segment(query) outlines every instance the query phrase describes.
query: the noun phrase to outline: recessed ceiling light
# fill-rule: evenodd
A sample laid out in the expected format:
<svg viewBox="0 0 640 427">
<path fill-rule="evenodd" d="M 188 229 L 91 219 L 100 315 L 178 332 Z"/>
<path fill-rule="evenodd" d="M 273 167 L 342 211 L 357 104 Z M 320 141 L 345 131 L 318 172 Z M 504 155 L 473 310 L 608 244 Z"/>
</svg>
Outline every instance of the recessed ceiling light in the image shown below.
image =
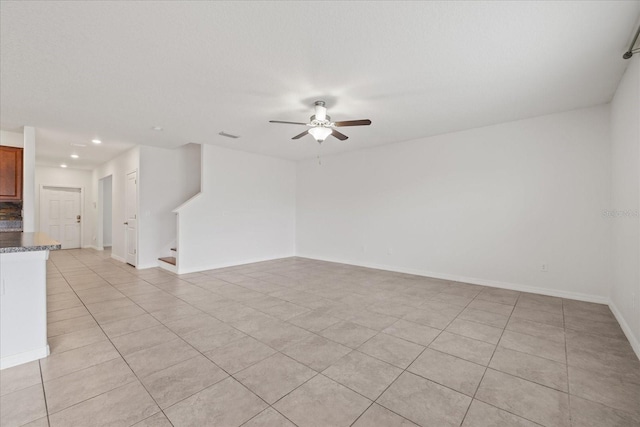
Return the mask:
<svg viewBox="0 0 640 427">
<path fill-rule="evenodd" d="M 163 129 L 163 128 L 159 126 L 156 126 L 152 127 L 152 130 L 158 131 L 162 131 Z"/>
<path fill-rule="evenodd" d="M 91 142 L 95 144 L 101 144 L 102 142 L 101 140 L 97 139 L 93 139 Z"/>
<path fill-rule="evenodd" d="M 79 147 L 86 147 L 86 144 L 73 143 L 69 144 L 72 146 Z"/>
<path fill-rule="evenodd" d="M 65 164 L 61 164 L 60 167 L 63 168 L 67 168 L 67 165 Z"/>
<path fill-rule="evenodd" d="M 79 155 L 75 154 L 71 154 L 70 157 L 74 159 L 78 159 L 79 157 Z"/>
</svg>

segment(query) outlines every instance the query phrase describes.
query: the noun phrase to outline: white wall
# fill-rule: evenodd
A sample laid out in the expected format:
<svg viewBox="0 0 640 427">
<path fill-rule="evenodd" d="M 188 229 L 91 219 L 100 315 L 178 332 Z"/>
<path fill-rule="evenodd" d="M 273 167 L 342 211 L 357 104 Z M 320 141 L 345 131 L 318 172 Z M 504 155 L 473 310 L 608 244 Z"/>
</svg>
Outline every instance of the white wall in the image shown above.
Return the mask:
<svg viewBox="0 0 640 427">
<path fill-rule="evenodd" d="M 200 144 L 189 143 L 172 151 L 174 151 L 177 159 L 177 163 L 179 170 L 180 193 L 183 200 L 181 203 L 198 194 L 201 190 L 201 177 L 202 149 Z"/>
<path fill-rule="evenodd" d="M 36 142 L 36 133 L 35 128 L 26 125 L 23 129 L 24 136 L 23 141 L 23 189 L 22 205 L 23 213 L 23 232 L 32 232 L 36 231 L 35 218 L 35 197 L 36 199 L 35 170 Z"/>
<path fill-rule="evenodd" d="M 533 290 L 550 294 L 607 301 L 610 278 L 610 225 L 601 214 L 609 205 L 610 181 L 609 107 L 600 106 L 400 143 L 324 158 L 320 166 L 315 159 L 299 163 L 297 171 L 297 255 L 307 257 L 389 269 L 482 284 Z M 548 265 L 548 272 L 541 272 L 541 264 Z"/>
<path fill-rule="evenodd" d="M 35 230 L 46 232 L 45 230 L 40 230 L 40 210 L 41 186 L 50 186 L 82 188 L 84 203 L 82 207 L 82 219 L 81 226 L 82 238 L 81 247 L 87 247 L 92 246 L 92 240 L 94 225 L 94 211 L 92 203 L 94 197 L 92 191 L 92 175 L 91 171 L 72 169 L 68 169 L 39 166 L 35 167 L 35 184 L 36 188 L 35 201 Z"/>
<path fill-rule="evenodd" d="M 102 219 L 103 229 L 103 247 L 111 247 L 112 243 L 113 216 L 112 191 L 112 176 L 107 177 L 102 179 L 103 185 L 103 202 L 102 211 L 103 215 Z"/>
<path fill-rule="evenodd" d="M 177 230 L 177 218 L 173 210 L 196 194 L 200 191 L 200 146 L 196 144 L 188 144 L 175 149 L 166 149 L 142 146 L 140 152 L 139 197 L 140 201 L 138 263 L 138 268 L 156 267 L 158 263 L 158 258 L 171 255 L 170 248 L 176 246 Z"/>
<path fill-rule="evenodd" d="M 20 147 L 24 147 L 24 137 L 22 132 L 12 132 L 0 130 L 0 146 Z"/>
<path fill-rule="evenodd" d="M 180 272 L 188 272 L 271 259 L 293 256 L 295 252 L 295 204 L 296 170 L 293 162 L 260 155 L 236 151 L 204 144 L 202 158 L 202 172 L 203 178 L 202 193 L 179 209 L 179 233 L 178 252 Z"/>
<path fill-rule="evenodd" d="M 92 182 L 92 193 L 94 198 L 92 206 L 94 218 L 101 218 L 96 208 L 98 205 L 98 184 L 99 180 L 110 175 L 112 176 L 112 203 L 113 207 L 112 230 L 112 257 L 123 262 L 125 258 L 125 229 L 123 224 L 126 220 L 125 215 L 125 197 L 126 175 L 131 172 L 139 170 L 140 147 L 138 146 L 101 165 L 93 171 Z M 92 242 L 97 245 L 98 226 L 101 222 L 95 220 L 92 235 Z"/>
<path fill-rule="evenodd" d="M 612 165 L 612 202 L 610 208 L 612 215 L 608 220 L 612 223 L 613 233 L 612 249 L 613 269 L 611 295 L 614 311 L 640 358 L 640 219 L 638 215 L 640 208 L 640 59 L 634 56 L 629 65 L 624 76 L 619 85 L 611 105 Z"/>
</svg>

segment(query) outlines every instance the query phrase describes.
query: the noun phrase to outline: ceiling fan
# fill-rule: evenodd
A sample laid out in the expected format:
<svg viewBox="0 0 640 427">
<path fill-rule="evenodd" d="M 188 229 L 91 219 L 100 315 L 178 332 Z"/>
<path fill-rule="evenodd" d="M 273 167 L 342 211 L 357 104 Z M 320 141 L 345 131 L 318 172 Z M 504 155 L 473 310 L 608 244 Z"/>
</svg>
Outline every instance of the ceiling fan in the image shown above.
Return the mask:
<svg viewBox="0 0 640 427">
<path fill-rule="evenodd" d="M 348 137 L 335 129 L 335 127 L 358 126 L 365 126 L 371 124 L 371 120 L 366 119 L 362 120 L 356 120 L 332 122 L 331 117 L 326 114 L 327 110 L 324 101 L 315 101 L 315 114 L 310 117 L 310 123 L 271 120 L 270 123 L 276 123 L 300 125 L 311 127 L 309 129 L 293 137 L 292 139 L 298 139 L 308 134 L 312 135 L 317 142 L 321 143 L 330 135 L 340 140 L 346 140 Z"/>
</svg>

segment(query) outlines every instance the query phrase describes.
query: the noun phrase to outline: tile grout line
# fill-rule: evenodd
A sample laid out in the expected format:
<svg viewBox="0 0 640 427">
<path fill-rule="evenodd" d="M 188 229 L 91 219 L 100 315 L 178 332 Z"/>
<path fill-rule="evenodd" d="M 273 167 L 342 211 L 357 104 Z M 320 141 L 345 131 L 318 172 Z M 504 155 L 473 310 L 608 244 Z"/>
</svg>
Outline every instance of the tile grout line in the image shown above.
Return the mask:
<svg viewBox="0 0 640 427">
<path fill-rule="evenodd" d="M 369 397 L 365 396 L 358 392 L 345 385 L 338 382 L 326 376 L 320 372 L 316 371 L 316 375 L 315 375 L 307 380 L 284 395 L 275 402 L 273 403 L 275 404 L 290 394 L 296 390 L 301 387 L 308 382 L 319 375 L 321 375 L 331 381 L 335 382 L 341 386 L 342 386 L 350 390 L 366 399 L 371 401 L 372 402 L 356 419 L 352 424 L 356 422 L 372 405 L 376 403 L 376 401 L 395 381 L 395 380 L 386 387 L 385 390 L 382 391 L 375 400 L 370 399 Z M 338 342 L 329 339 L 319 334 L 312 331 L 307 331 L 315 335 L 319 336 L 335 343 L 337 343 Z M 367 355 L 366 353 L 362 353 L 364 354 L 375 359 L 387 364 L 391 365 L 392 366 L 396 366 L 388 363 L 389 362 L 383 361 L 373 356 Z M 426 346 L 420 353 L 409 365 L 419 357 L 426 349 Z M 308 366 L 303 363 L 296 360 L 296 362 L 300 363 L 309 368 L 315 371 L 314 369 Z M 346 354 L 349 354 L 353 352 L 354 351 L 358 351 L 356 347 L 356 349 L 350 348 L 351 351 L 348 353 Z M 273 408 L 273 405 L 270 405 L 271 407 L 286 418 L 286 416 L 278 411 L 277 410 L 276 408 Z M 282 354 L 287 357 L 290 357 L 280 351 L 276 350 L 278 353 Z M 383 332 L 381 331 L 377 331 L 376 335 L 374 335 L 374 337 Z M 397 323 L 397 321 L 402 320 L 401 318 L 398 318 L 395 323 L 393 324 Z M 325 329 L 327 329 L 331 327 L 332 326 L 328 326 L 328 327 L 319 332 L 321 332 Z M 395 414 L 405 419 L 407 419 L 398 414 Z M 349 320 L 343 319 L 340 320 L 343 321 L 347 321 Z M 396 377 L 397 380 L 402 373 Z M 406 371 L 406 367 L 403 371 L 403 372 Z M 240 382 L 242 384 L 241 382 L 236 379 L 236 381 Z M 258 339 L 254 337 L 252 337 L 255 339 Z M 393 317 L 395 316 L 391 316 L 389 317 Z M 283 321 L 287 323 L 289 322 Z M 443 331 L 442 329 L 440 333 Z M 257 340 L 261 342 L 263 341 Z M 256 364 L 258 363 L 260 362 L 256 362 Z M 267 314 L 269 313 L 264 313 Z M 358 348 L 360 347 L 359 345 Z M 384 408 L 387 409 L 389 408 Z"/>
<path fill-rule="evenodd" d="M 47 420 L 47 425 L 49 426 L 51 425 L 50 421 L 50 417 L 49 413 L 47 400 L 46 395 L 46 391 L 44 386 L 44 382 L 42 374 L 42 369 L 40 363 L 40 358 L 38 361 L 38 367 L 39 369 L 42 388 L 44 401 L 45 405 L 45 409 Z"/>
<path fill-rule="evenodd" d="M 395 414 L 403 418 L 408 419 L 389 408 L 377 402 L 384 394 L 407 370 L 411 365 L 430 347 L 425 345 L 425 348 L 414 358 L 412 362 L 408 364 L 398 376 L 384 389 L 367 409 L 362 413 L 358 417 L 351 425 L 352 426 L 373 404 L 377 404 Z M 471 300 L 458 314 L 450 321 L 447 324 L 434 338 L 429 345 L 434 342 L 459 315 L 471 302 Z M 425 380 L 436 383 L 428 379 Z M 409 371 L 410 374 L 415 375 L 411 372 Z M 409 421 L 414 422 L 410 418 Z M 457 390 L 453 390 L 459 393 Z M 452 389 L 448 387 L 446 388 Z"/>
<path fill-rule="evenodd" d="M 158 412 L 162 412 L 164 416 L 168 419 L 168 418 L 164 412 L 164 411 L 153 397 L 140 378 L 133 369 L 132 369 L 127 361 L 114 344 L 110 338 L 104 331 L 102 327 L 97 321 L 91 312 L 89 311 L 84 302 L 76 292 L 70 284 L 70 286 L 73 291 L 81 302 L 85 308 L 90 314 L 93 318 L 96 323 L 111 344 L 115 350 L 120 356 L 120 357 L 124 362 L 140 384 L 145 390 L 149 396 L 154 402 L 160 411 Z M 59 411 L 60 412 L 69 408 L 71 408 L 79 404 L 94 398 L 105 394 L 109 392 L 117 389 L 126 385 L 133 383 L 133 380 L 132 382 L 122 385 L 110 390 L 106 391 L 95 396 L 85 399 Z M 110 286 L 117 290 L 114 286 L 109 283 L 109 287 Z M 93 271 L 90 267 L 86 267 Z M 140 421 L 143 421 L 139 419 L 136 423 Z M 133 303 L 137 305 L 134 300 Z M 140 308 L 142 309 L 146 312 L 141 306 Z M 43 388 L 44 386 L 44 380 L 43 382 Z M 91 365 L 94 366 L 98 366 L 96 365 Z M 127 297 L 125 296 L 125 298 L 129 298 Z M 79 371 L 75 371 L 73 372 L 77 372 Z M 110 359 L 113 360 L 115 359 Z M 58 377 L 61 378 L 63 377 Z"/>
<path fill-rule="evenodd" d="M 564 349 L 565 347 L 565 357 L 567 380 L 567 390 L 568 400 L 569 408 L 568 406 L 569 418 L 569 425 L 573 424 L 572 423 L 572 419 L 571 398 L 571 390 L 569 376 L 568 350 L 567 341 L 566 331 L 565 308 L 565 302 L 562 298 L 562 307 L 563 325 L 563 329 L 565 332 L 565 341 L 564 339 L 565 344 Z"/>
<path fill-rule="evenodd" d="M 511 414 L 524 419 L 538 425 L 543 425 L 531 420 L 521 415 L 512 412 L 503 408 L 498 407 L 493 404 L 482 401 L 481 402 L 493 407 Z M 505 374 L 542 386 L 558 392 L 568 394 L 560 390 L 555 389 L 546 385 L 537 383 L 537 382 L 519 377 L 516 375 L 510 374 L 505 372 Z M 498 347 L 500 340 L 494 350 L 494 354 L 493 354 L 489 363 L 486 368 L 485 373 L 486 375 L 486 370 L 493 369 L 497 371 L 502 372 L 496 369 L 489 367 L 489 366 Z M 514 305 L 514 312 L 516 307 L 518 300 L 519 302 L 520 296 L 524 293 L 520 293 Z M 484 374 L 478 386 L 475 393 L 473 399 L 475 399 L 475 395 L 481 384 L 484 378 Z M 509 350 L 524 354 L 530 354 L 528 353 L 522 352 L 515 350 L 507 349 Z M 506 327 L 511 319 L 511 314 L 503 332 L 507 330 Z M 535 323 L 539 323 L 541 322 L 530 321 Z M 553 361 L 553 360 L 544 358 L 547 360 Z M 554 361 L 554 362 L 559 363 L 561 362 Z M 529 334 L 524 334 L 527 335 Z M 537 356 L 540 357 L 542 356 Z M 465 417 L 466 419 L 466 414 Z"/>
<path fill-rule="evenodd" d="M 181 297 L 176 295 L 161 288 L 159 288 L 155 285 L 151 283 L 147 282 L 148 283 L 163 292 L 169 295 L 182 301 L 183 301 L 190 306 L 195 308 L 199 311 L 201 311 L 203 310 L 199 308 L 194 306 L 189 302 L 187 300 L 183 300 Z M 291 287 L 287 286 L 287 288 L 293 291 L 298 292 L 302 292 L 307 293 L 310 295 L 312 295 L 318 298 L 323 298 L 322 296 L 315 293 L 311 293 L 307 291 L 308 288 L 295 287 Z M 212 292 L 214 294 L 216 293 L 208 289 L 199 287 L 197 283 L 189 282 L 188 278 L 184 280 L 191 285 L 195 286 L 208 292 Z M 230 283 L 233 285 L 241 287 L 250 291 L 261 293 L 263 293 L 255 290 L 256 289 L 247 288 L 241 285 L 242 284 L 236 284 L 231 282 L 227 282 Z M 568 345 L 565 338 L 565 361 L 568 362 L 568 356 L 567 349 Z M 563 303 L 563 322 L 564 328 L 563 328 L 566 332 L 566 326 L 564 322 L 565 320 L 564 314 L 565 316 L 564 310 L 565 306 L 564 303 L 564 299 L 562 299 Z M 494 356 L 500 341 L 498 341 L 498 343 L 494 349 L 489 363 L 490 363 Z M 303 279 L 302 279 L 298 276 L 281 276 L 284 277 L 296 277 L 292 280 L 298 280 L 296 281 L 305 280 Z M 508 321 L 504 328 L 503 328 L 501 336 L 502 337 L 507 329 Z M 395 316 L 391 316 L 389 317 L 393 317 L 397 319 L 394 323 L 394 324 L 398 322 L 399 320 L 403 320 L 403 318 L 401 317 L 399 318 Z M 314 308 L 306 306 L 302 306 L 312 311 L 315 310 L 317 309 L 315 308 Z M 380 330 L 376 329 L 376 335 L 383 333 L 383 330 Z M 241 301 L 235 300 L 233 300 L 239 304 L 247 306 L 246 305 Z M 290 324 L 289 321 L 290 319 L 285 320 L 279 319 L 280 320 L 283 322 Z M 214 316 L 209 313 L 205 311 L 204 313 L 214 318 L 216 317 Z M 254 307 L 246 306 L 249 307 L 259 312 L 263 312 L 261 310 L 253 308 Z M 110 286 L 114 288 L 119 291 L 116 287 L 109 282 L 108 282 Z M 308 330 L 306 331 L 316 335 L 320 335 L 317 333 L 312 331 L 308 331 Z M 266 296 L 264 297 L 271 297 L 268 293 L 264 293 L 262 294 Z M 380 313 L 377 312 L 375 313 L 383 315 L 388 316 L 390 315 L 384 313 Z M 446 330 L 446 328 L 450 325 L 447 325 L 445 329 L 441 330 L 438 336 L 444 331 Z M 285 300 L 282 301 L 290 302 L 293 304 L 298 305 L 298 303 L 293 302 Z M 513 309 L 508 319 L 510 320 L 511 319 L 513 314 Z M 482 324 L 484 324 L 480 322 L 476 322 L 472 320 L 468 320 L 468 321 L 476 323 Z M 349 292 L 353 294 L 355 294 L 351 287 L 349 291 Z M 89 265 L 82 263 L 91 270 L 93 271 L 90 266 L 87 266 Z M 146 282 L 141 276 L 138 276 L 139 279 Z M 259 277 L 257 277 L 253 279 L 261 280 L 263 280 Z M 568 372 L 568 363 L 565 363 L 567 370 Z M 485 373 L 486 375 L 486 370 L 489 369 L 488 365 L 485 369 Z M 476 392 L 474 394 L 474 399 L 477 392 L 478 387 L 476 390 Z M 476 296 L 472 301 L 476 299 L 477 299 L 478 295 L 476 295 Z M 166 325 L 162 322 L 160 322 L 160 323 L 166 327 Z M 215 280 L 225 280 L 223 279 L 215 278 L 217 279 Z M 121 270 L 126 272 L 126 270 L 122 268 L 121 269 Z M 485 287 L 485 289 L 490 289 L 492 288 Z M 301 270 L 302 268 L 301 266 L 300 268 L 296 270 Z M 467 338 L 475 339 L 476 338 L 466 337 Z M 329 301 L 336 302 L 333 300 L 327 300 Z M 150 313 L 145 310 L 143 311 L 147 312 L 149 315 Z M 225 298 L 229 299 L 228 297 L 222 296 Z M 522 353 L 526 354 L 530 354 L 528 353 L 522 352 Z M 75 290 L 71 287 L 74 292 L 75 294 Z M 139 305 L 135 302 L 134 300 L 134 304 Z M 64 274 L 63 273 L 59 271 L 60 274 Z M 456 316 L 456 320 L 458 317 L 460 315 Z M 541 322 L 535 322 L 534 320 L 534 323 L 539 323 Z M 397 337 L 397 338 L 402 339 L 404 338 Z M 177 275 L 173 275 L 173 276 L 178 277 Z M 418 307 L 411 307 L 414 308 L 420 308 Z M 306 330 L 305 328 L 301 328 L 301 329 Z M 379 283 L 384 283 L 384 281 L 383 281 Z M 126 295 L 124 296 L 128 298 L 128 296 Z M 520 295 L 519 295 L 517 300 L 519 299 Z M 368 306 L 364 308 L 366 310 Z M 226 324 L 226 322 L 222 321 L 222 322 Z M 424 351 L 424 350 L 420 353 L 422 354 Z M 481 380 L 484 379 L 484 374 L 483 377 Z M 71 271 L 76 271 L 74 270 L 68 270 Z M 300 327 L 296 325 L 295 325 L 293 326 Z M 361 415 L 364 414 L 365 410 Z M 152 314 L 151 316 L 155 318 Z M 524 333 L 526 334 L 524 335 L 530 335 L 528 334 Z M 315 376 L 311 378 L 315 378 L 316 374 Z M 188 317 L 190 316 L 186 316 L 185 318 Z M 101 326 L 99 323 L 98 326 Z M 351 351 L 354 351 L 352 348 Z M 119 267 L 115 266 L 118 268 L 121 268 Z M 354 282 L 352 283 L 356 283 L 358 282 Z M 514 304 L 514 308 L 515 310 L 515 306 Z M 345 320 L 347 319 L 343 319 L 341 320 Z M 483 340 L 479 340 L 477 341 L 481 341 Z M 405 368 L 405 370 L 403 372 L 407 370 Z M 41 374 L 42 376 L 42 372 L 41 370 Z M 529 381 L 531 380 L 527 380 L 525 381 Z M 464 338 L 464 335 L 460 335 L 463 336 Z M 570 393 L 566 393 L 569 394 L 570 396 Z M 80 261 L 81 263 L 83 262 L 81 261 Z M 407 320 L 405 319 L 404 319 L 405 321 Z M 450 324 L 452 322 L 448 323 Z M 544 323 L 540 323 L 542 324 L 544 324 Z M 369 408 L 371 406 L 370 404 Z M 250 277 L 252 276 L 247 276 Z M 216 294 L 219 295 L 221 294 Z M 276 298 L 278 297 L 273 297 Z M 86 309 L 86 304 L 85 307 Z M 371 311 L 373 310 L 368 310 Z M 513 350 L 516 351 L 518 350 Z M 278 352 L 281 353 L 283 352 Z M 458 356 L 453 356 L 456 357 Z M 464 360 L 466 359 L 461 359 Z M 255 362 L 258 363 L 260 362 Z M 384 362 L 387 363 L 389 362 Z"/>
<path fill-rule="evenodd" d="M 272 405 L 271 405 L 244 385 L 244 384 L 227 371 L 223 369 L 223 368 L 219 366 L 196 348 L 194 347 L 183 339 L 180 335 L 176 334 L 181 340 L 191 347 L 201 355 L 204 357 L 228 375 L 227 379 L 228 378 L 230 377 L 240 384 L 245 388 L 252 394 L 261 399 L 264 403 L 268 405 L 268 407 L 272 407 Z M 204 388 L 204 389 L 198 391 L 170 405 L 167 409 L 189 398 L 198 393 L 202 392 L 202 391 L 207 389 L 222 381 L 227 378 L 225 378 L 221 380 Z M 192 304 L 187 301 L 184 300 L 178 296 L 173 295 L 160 288 L 159 288 L 155 285 L 149 282 L 146 282 L 153 286 L 170 295 L 177 299 L 179 299 L 185 303 L 199 310 L 200 311 L 202 311 L 202 310 L 197 307 L 193 306 Z M 227 325 L 232 328 L 237 330 L 247 336 L 249 336 L 253 338 L 254 339 L 258 339 L 252 336 L 241 331 L 231 325 L 228 324 L 222 320 L 216 318 L 219 321 Z M 265 358 L 250 365 L 245 368 L 243 368 L 243 370 L 248 368 L 266 359 L 266 358 Z M 215 318 L 216 317 L 208 313 L 203 311 L 204 312 L 201 313 L 213 317 L 211 318 Z M 216 294 L 216 293 L 207 289 L 203 290 L 213 293 L 212 294 L 220 295 L 220 294 Z M 156 318 L 161 324 L 169 329 L 164 323 Z M 144 308 L 140 307 L 141 308 L 150 315 L 155 318 L 151 313 L 146 311 Z M 174 366 L 180 363 L 182 363 L 185 361 L 182 361 L 170 366 Z M 281 352 L 275 349 L 276 353 L 282 354 Z M 315 377 L 319 373 L 315 372 L 317 373 L 313 377 L 309 378 L 309 380 Z M 132 371 L 137 378 L 137 374 L 135 374 L 135 371 L 132 370 Z M 144 386 L 144 385 L 140 379 L 139 378 L 140 383 Z M 225 298 L 228 298 L 223 295 L 221 295 L 221 296 Z M 164 415 L 164 411 L 162 408 L 161 410 Z M 187 318 L 192 316 L 187 316 L 183 318 Z M 168 420 L 168 416 L 167 418 L 165 413 L 165 416 Z M 181 320 L 179 319 L 173 319 L 176 320 Z M 284 355 L 288 358 L 289 356 Z M 259 341 L 262 343 L 262 341 L 258 340 Z M 133 301 L 136 305 L 135 301 Z M 271 348 L 271 347 L 267 345 L 267 346 Z M 196 357 L 198 356 L 194 356 L 194 358 Z M 125 362 L 126 364 L 126 360 L 125 358 Z M 306 383 L 308 380 L 304 382 Z M 174 333 L 176 332 L 171 331 Z M 122 358 L 124 359 L 123 355 Z M 272 356 L 270 356 L 266 357 L 270 357 Z M 221 280 L 223 279 L 218 279 Z M 229 283 L 231 282 L 226 282 Z M 204 328 L 199 328 L 202 329 Z M 163 344 L 158 344 L 161 345 Z M 242 371 L 237 371 L 240 372 Z"/>
<path fill-rule="evenodd" d="M 154 401 L 157 406 L 172 426 L 173 424 L 165 412 L 165 410 L 191 397 L 196 394 L 201 392 L 223 381 L 228 377 L 222 379 L 204 388 L 193 393 L 178 401 L 171 404 L 171 405 L 164 409 L 160 406 L 156 400 L 146 387 L 142 380 L 134 370 L 130 366 L 126 359 L 120 352 L 110 339 L 106 333 L 105 334 L 113 346 L 127 365 L 131 371 L 136 377 L 138 381 Z M 150 312 L 131 299 L 135 305 L 142 309 L 145 313 L 149 315 L 161 324 L 161 325 L 169 330 L 179 338 L 175 339 L 175 340 L 179 339 L 207 360 L 230 376 L 229 373 L 212 361 L 196 348 L 189 343 L 185 341 L 183 337 L 176 333 L 168 327 L 167 327 L 165 323 L 158 319 Z M 197 309 L 199 311 L 212 317 L 211 315 L 205 312 L 176 296 L 171 294 L 163 289 L 154 284 L 143 279 L 140 279 L 164 293 L 182 301 L 192 307 Z M 194 357 L 186 359 L 166 367 L 149 375 L 152 375 L 163 370 L 176 366 L 189 360 L 194 359 L 199 356 L 194 356 Z M 140 350 L 141 351 L 154 347 L 156 346 L 151 346 Z M 191 316 L 185 316 L 184 318 L 193 317 Z M 181 320 L 182 318 L 172 320 Z M 150 329 L 148 327 L 142 330 Z M 138 330 L 131 333 L 139 332 Z M 155 345 L 163 345 L 163 343 Z M 162 282 L 167 284 L 168 282 Z"/>
<path fill-rule="evenodd" d="M 153 400 L 156 405 L 160 410 L 160 411 L 150 416 L 153 416 L 160 412 L 164 415 L 165 419 L 167 419 L 172 426 L 173 424 L 164 411 L 153 396 L 148 390 L 136 372 L 131 368 L 129 364 L 124 357 L 113 343 L 108 335 L 105 332 L 105 335 L 111 343 L 115 349 L 120 355 L 120 356 L 127 365 L 138 381 Z M 190 344 L 182 339 L 182 337 L 171 330 L 172 334 L 173 333 L 186 344 L 192 348 L 197 352 L 208 360 L 214 365 L 220 369 L 224 372 L 227 373 L 226 371 L 217 365 L 198 350 Z M 152 317 L 161 324 L 161 325 L 170 330 L 164 323 L 156 318 L 148 311 L 141 306 L 136 303 L 135 301 L 131 300 L 133 304 L 134 304 L 143 310 L 144 312 Z M 168 408 L 208 388 L 222 381 L 227 378 L 224 378 L 218 381 L 211 385 L 188 396 L 169 406 Z M 170 294 L 164 290 L 149 282 L 143 279 L 138 279 L 145 282 L 163 292 L 168 294 L 175 298 L 181 299 Z M 162 369 L 163 370 L 172 367 L 189 360 L 190 360 L 195 358 L 199 356 L 195 356 L 193 357 L 176 363 Z M 114 287 L 116 290 L 118 289 L 109 282 L 110 286 Z M 130 333 L 140 332 L 139 331 L 135 331 Z M 130 299 L 126 294 L 125 297 Z M 146 328 L 142 330 L 150 329 Z M 124 336 L 129 334 L 123 334 Z M 150 349 L 155 346 L 151 346 Z M 137 422 L 145 421 L 141 420 Z M 179 319 L 173 319 L 176 320 L 181 320 Z M 143 348 L 139 351 L 144 350 Z M 88 398 L 84 401 L 89 400 Z M 101 327 L 100 324 L 97 325 Z M 161 343 L 157 345 L 162 345 Z M 147 417 L 146 419 L 151 417 Z M 191 317 L 187 316 L 185 317 Z M 137 316 L 132 316 L 135 317 Z M 110 323 L 112 322 L 107 322 Z M 103 332 L 104 334 L 104 329 Z M 156 371 L 159 372 L 161 371 Z"/>
<path fill-rule="evenodd" d="M 481 385 L 488 370 L 492 360 L 497 350 L 503 335 L 514 311 L 517 304 L 520 299 L 521 293 L 519 293 L 516 298 L 516 301 L 506 322 L 501 334 L 500 338 L 496 344 L 494 348 L 491 356 L 486 366 L 483 374 L 480 380 L 472 397 L 472 400 L 460 424 L 461 425 L 463 424 L 469 412 L 471 405 L 476 398 L 477 393 Z"/>
<path fill-rule="evenodd" d="M 224 372 L 228 375 L 227 377 L 220 380 L 208 386 L 203 389 L 197 391 L 192 394 L 181 399 L 173 403 L 165 409 L 167 409 L 193 396 L 194 395 L 199 393 L 211 387 L 228 378 L 233 378 L 233 380 L 237 382 L 250 392 L 250 393 L 254 395 L 260 399 L 266 404 L 269 406 L 267 407 L 272 407 L 272 406 L 258 395 L 251 390 L 240 381 L 227 371 L 225 370 L 210 359 L 199 350 L 187 342 L 178 334 L 176 334 L 176 336 L 192 348 L 202 356 Z M 169 419 L 166 415 L 164 411 L 153 397 L 150 392 L 146 389 L 146 387 L 142 381 L 135 372 L 129 365 L 125 358 L 124 358 L 121 353 L 121 357 L 129 367 L 129 368 L 134 374 L 138 380 L 145 389 L 150 396 L 154 401 L 159 408 L 160 408 L 160 412 L 162 412 L 165 416 L 169 422 L 171 422 Z M 199 308 L 192 305 L 189 302 L 182 299 L 177 296 L 173 295 L 172 295 L 164 290 L 149 282 L 146 282 L 153 286 L 170 295 L 177 299 L 179 299 L 190 306 L 195 308 L 201 311 Z M 220 319 L 216 319 L 219 321 L 227 325 L 232 328 L 237 330 L 247 336 L 251 336 L 250 335 L 243 332 L 228 324 Z M 243 368 L 243 370 L 248 368 L 266 359 L 266 358 L 265 358 L 246 367 L 247 368 Z M 163 369 L 167 369 L 178 364 L 185 362 L 186 360 L 184 360 Z M 138 306 L 142 309 L 148 314 L 155 318 L 152 314 L 142 307 Z M 157 321 L 165 327 L 170 330 L 164 323 L 156 318 Z M 206 312 L 202 312 L 202 313 L 212 317 L 212 318 L 216 318 L 214 316 Z M 112 342 L 112 344 L 116 350 L 120 355 L 120 352 L 114 344 Z M 312 379 L 313 378 L 318 375 L 317 371 L 316 373 L 317 374 L 310 378 L 305 383 Z M 274 349 L 276 352 L 282 354 L 281 352 L 275 349 Z M 194 356 L 193 358 L 187 359 L 188 360 L 190 360 L 199 356 Z M 135 301 L 131 301 L 135 304 L 138 305 Z M 187 316 L 183 318 L 187 318 L 192 316 Z M 214 292 L 210 291 L 209 292 L 216 294 Z M 258 338 L 252 337 L 253 339 L 257 339 Z M 205 328 L 201 328 L 197 330 L 204 329 Z M 176 320 L 182 320 L 180 319 L 173 319 Z M 151 346 L 150 348 L 154 347 L 155 346 Z M 288 358 L 289 356 L 284 355 Z M 175 334 L 176 333 L 172 331 L 172 333 L 174 333 Z M 273 409 L 277 411 L 274 407 Z M 159 344 L 157 345 L 161 345 L 163 344 Z M 240 372 L 242 371 L 237 371 Z M 258 415 L 257 413 L 256 416 Z M 248 419 L 247 422 L 249 421 Z"/>
</svg>

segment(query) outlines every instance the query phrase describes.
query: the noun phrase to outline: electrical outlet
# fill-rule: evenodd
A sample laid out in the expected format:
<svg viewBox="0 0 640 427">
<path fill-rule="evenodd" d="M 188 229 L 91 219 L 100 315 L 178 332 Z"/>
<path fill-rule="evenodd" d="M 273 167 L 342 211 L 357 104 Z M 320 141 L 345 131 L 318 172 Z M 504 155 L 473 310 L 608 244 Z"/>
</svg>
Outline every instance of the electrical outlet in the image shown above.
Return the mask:
<svg viewBox="0 0 640 427">
<path fill-rule="evenodd" d="M 544 263 L 542 264 L 541 265 L 541 269 L 539 269 L 543 272 L 548 272 L 548 265 Z"/>
<path fill-rule="evenodd" d="M 387 251 L 388 254 L 393 254 L 393 248 L 391 247 L 389 247 Z"/>
</svg>

